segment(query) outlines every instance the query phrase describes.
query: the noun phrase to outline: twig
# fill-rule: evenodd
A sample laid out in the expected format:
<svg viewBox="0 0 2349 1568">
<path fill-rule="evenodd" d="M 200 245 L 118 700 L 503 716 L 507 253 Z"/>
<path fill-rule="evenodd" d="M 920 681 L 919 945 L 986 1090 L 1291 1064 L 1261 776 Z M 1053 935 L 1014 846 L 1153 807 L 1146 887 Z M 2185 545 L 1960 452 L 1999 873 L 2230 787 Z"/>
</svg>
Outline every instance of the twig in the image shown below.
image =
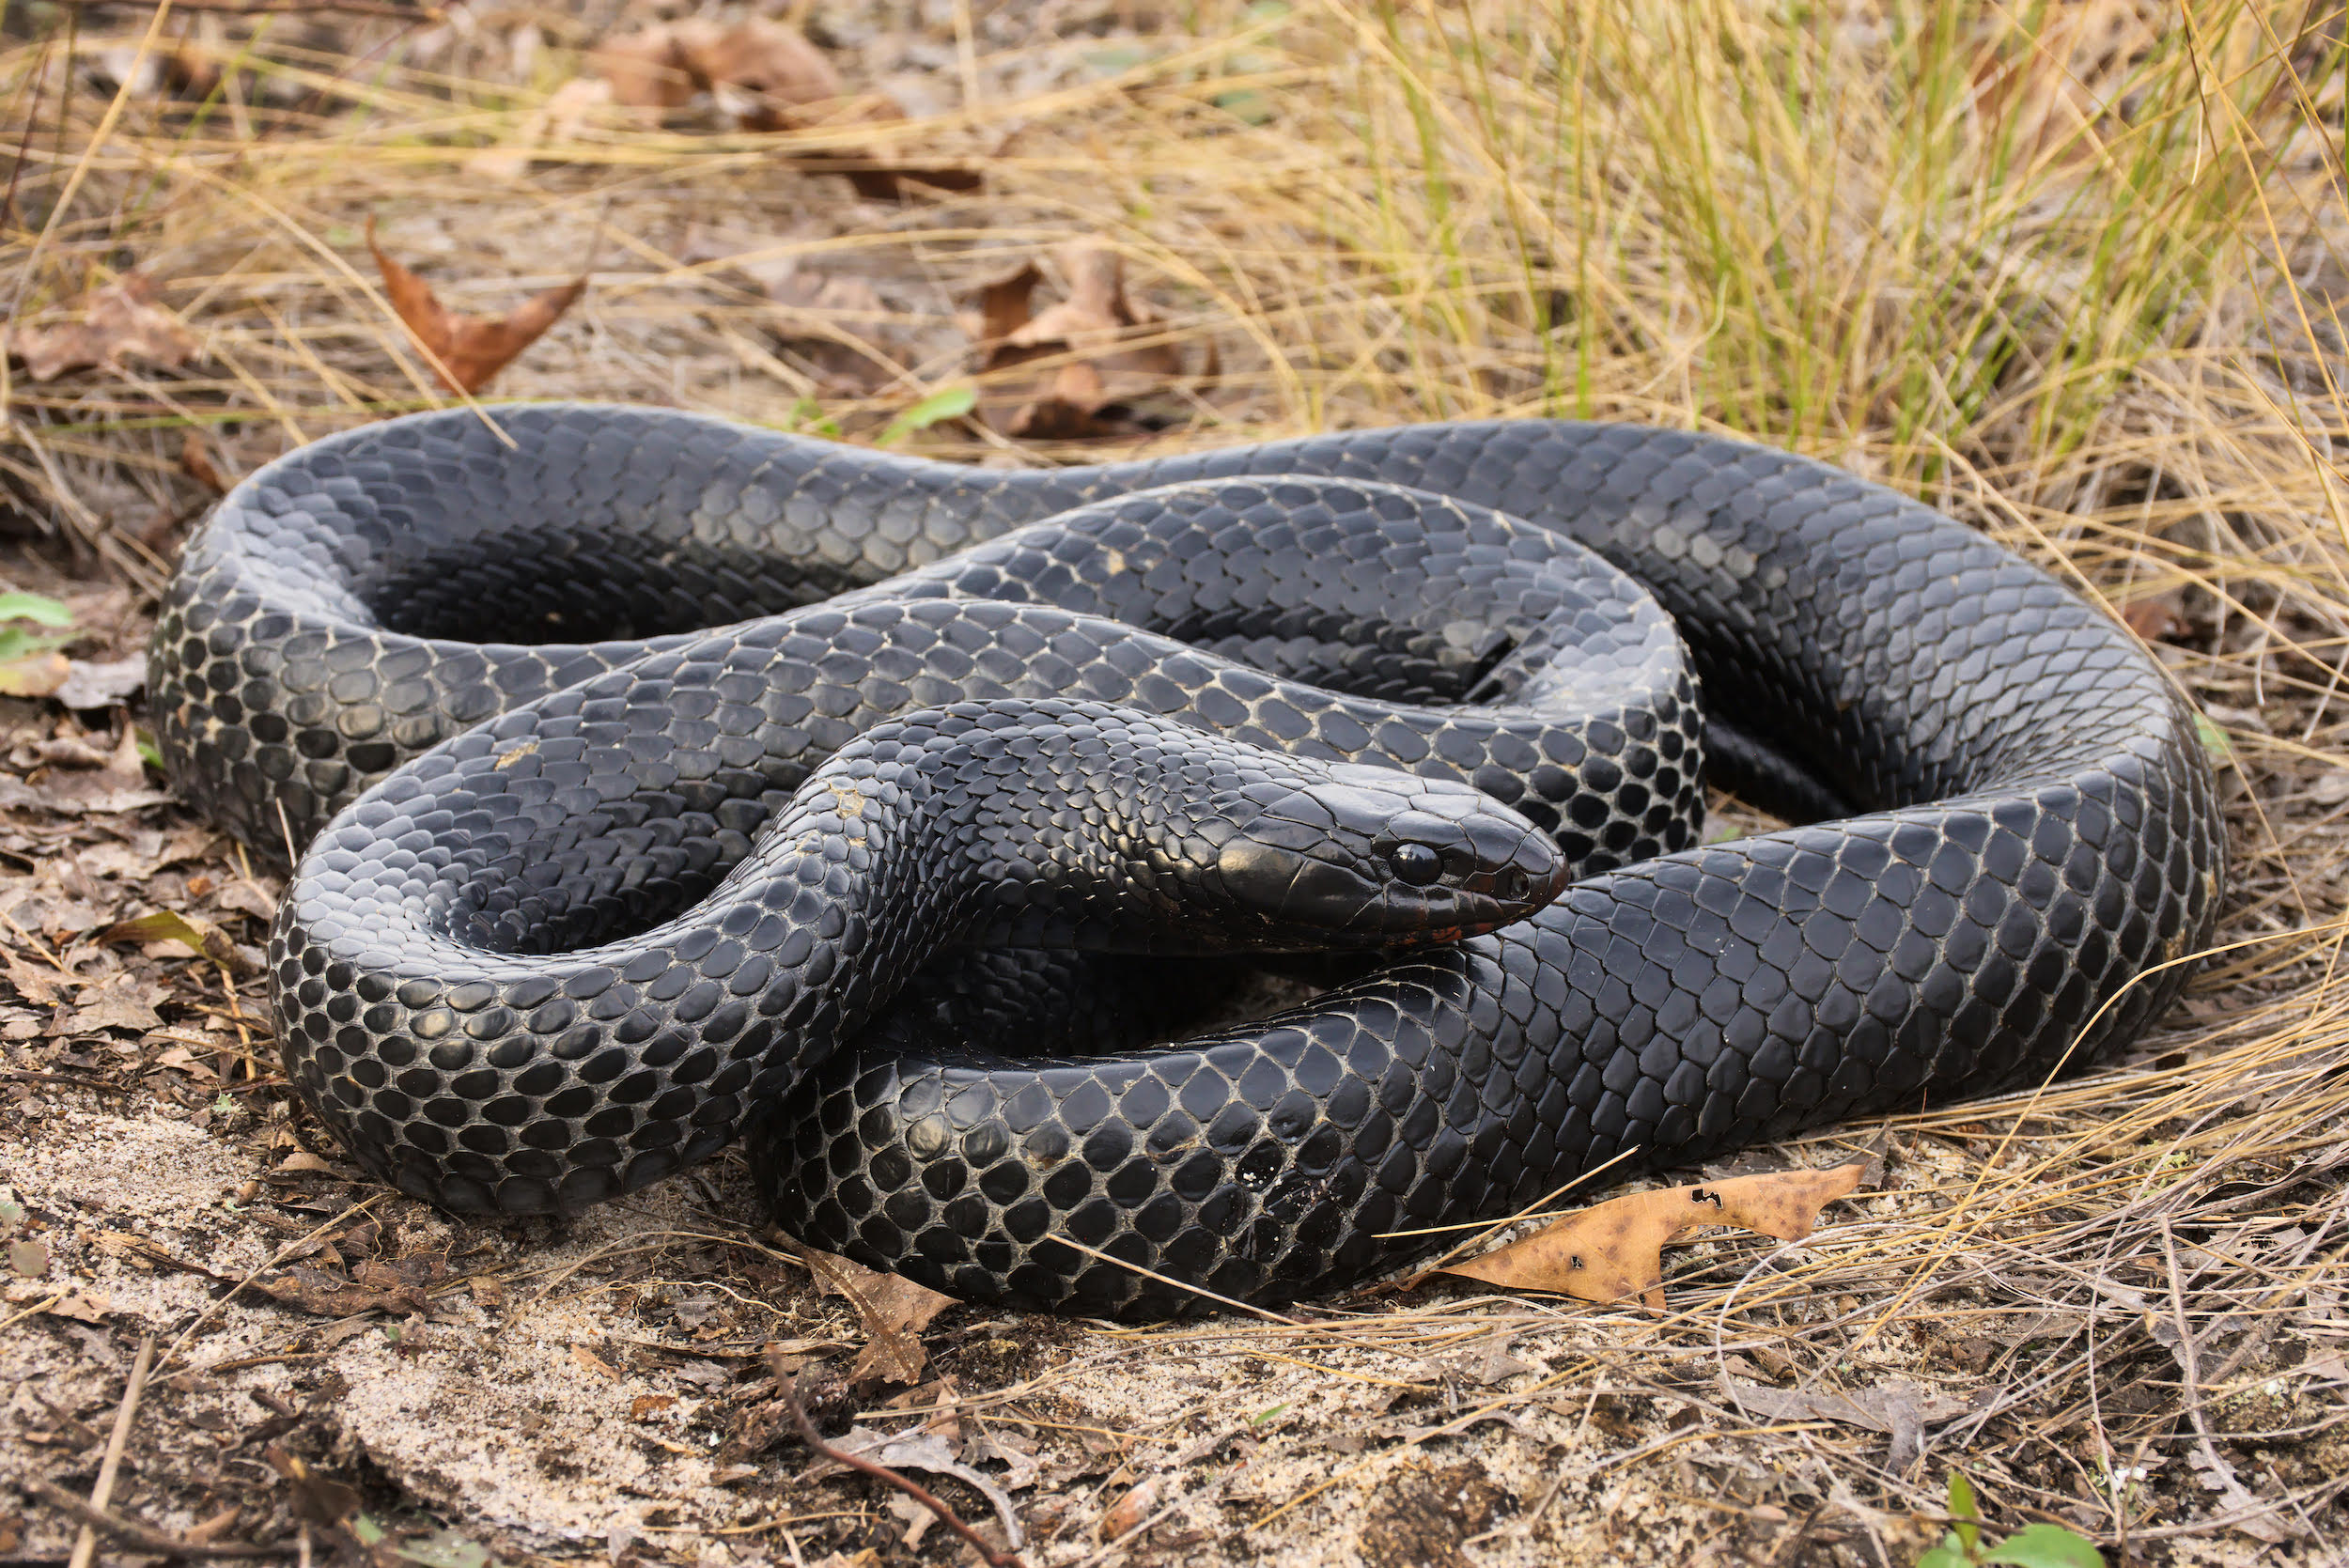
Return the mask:
<svg viewBox="0 0 2349 1568">
<path fill-rule="evenodd" d="M 101 1462 L 88 1505 L 93 1512 L 102 1511 L 110 1498 L 117 1476 L 122 1453 L 154 1360 L 156 1338 L 151 1333 L 143 1337 Z M 98 1538 L 95 1526 L 86 1521 L 77 1539 L 70 1560 L 70 1568 L 88 1568 L 95 1555 Z"/>
<path fill-rule="evenodd" d="M 898 1470 L 836 1448 L 822 1438 L 798 1399 L 794 1378 L 778 1379 L 780 1396 L 801 1439 L 821 1457 L 886 1483 L 930 1511 L 941 1524 L 980 1554 L 989 1568 L 1026 1568 L 1018 1553 L 995 1548 L 954 1513 L 947 1504 Z"/>
<path fill-rule="evenodd" d="M 350 1205 L 340 1214 L 281 1248 L 270 1258 L 254 1268 L 233 1287 L 212 1302 L 175 1341 L 163 1358 L 165 1365 L 177 1357 L 194 1336 L 265 1271 L 288 1260 L 301 1248 L 372 1205 L 382 1194 L 375 1194 Z"/>
<path fill-rule="evenodd" d="M 375 0 L 253 0 L 252 4 L 235 0 L 174 0 L 173 8 L 180 11 L 210 12 L 230 15 L 268 15 L 288 13 L 333 13 L 390 18 L 412 22 L 438 22 L 444 14 L 438 6 L 410 6 L 383 3 Z M 153 0 L 63 0 L 66 4 L 81 8 L 149 5 Z"/>
<path fill-rule="evenodd" d="M 86 1532 L 96 1531 L 139 1551 L 160 1556 L 196 1559 L 243 1559 L 282 1556 L 291 1550 L 288 1546 L 203 1543 L 167 1535 L 89 1504 L 67 1489 L 39 1477 L 26 1477 L 19 1483 L 31 1496 L 83 1521 Z"/>
</svg>

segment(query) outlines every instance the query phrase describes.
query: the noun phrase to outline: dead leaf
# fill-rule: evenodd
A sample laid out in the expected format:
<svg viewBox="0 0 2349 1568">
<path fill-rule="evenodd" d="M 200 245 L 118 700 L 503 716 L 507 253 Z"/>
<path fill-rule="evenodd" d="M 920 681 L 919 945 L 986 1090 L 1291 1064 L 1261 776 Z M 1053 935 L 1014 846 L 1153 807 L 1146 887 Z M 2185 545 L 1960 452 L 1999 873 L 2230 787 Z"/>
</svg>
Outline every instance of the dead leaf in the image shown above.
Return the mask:
<svg viewBox="0 0 2349 1568">
<path fill-rule="evenodd" d="M 987 395 L 989 422 L 1005 434 L 1034 439 L 1084 439 L 1133 427 L 1130 404 L 1165 389 L 1184 376 L 1183 355 L 1172 342 L 1139 342 L 1157 329 L 1157 317 L 1128 294 L 1119 253 L 1090 241 L 1073 241 L 1052 252 L 1067 282 L 1067 298 L 1037 314 L 1031 314 L 1034 290 L 1046 275 L 1033 261 L 981 289 L 976 332 L 985 346 L 980 370 L 998 379 Z M 1048 357 L 1066 360 L 1050 373 L 1003 379 L 1003 373 Z M 1201 380 L 1215 374 L 1211 362 Z"/>
<path fill-rule="evenodd" d="M 575 140 L 595 110 L 615 101 L 614 83 L 606 79 L 581 77 L 565 83 L 522 122 L 512 142 L 478 151 L 466 160 L 467 172 L 482 179 L 505 181 L 521 179 L 545 145 Z"/>
<path fill-rule="evenodd" d="M 230 487 L 213 461 L 201 436 L 192 428 L 184 436 L 179 463 L 182 473 L 216 495 L 225 494 Z"/>
<path fill-rule="evenodd" d="M 48 770 L 38 788 L 10 778 L 0 777 L 0 807 L 26 807 L 78 814 L 117 814 L 167 802 L 171 797 L 148 786 L 144 758 L 140 755 L 135 730 L 127 724 L 101 768 L 54 768 Z"/>
<path fill-rule="evenodd" d="M 2190 630 L 2190 625 L 2183 613 L 2180 595 L 2175 590 L 2150 598 L 2134 600 L 2123 606 L 2119 613 L 2123 623 L 2143 641 L 2155 642 Z"/>
<path fill-rule="evenodd" d="M 980 1492 L 995 1509 L 1015 1551 L 1023 1545 L 1023 1534 L 1011 1498 L 987 1475 L 956 1459 L 947 1442 L 935 1434 L 920 1431 L 892 1437 L 857 1424 L 845 1436 L 832 1440 L 832 1446 L 848 1454 L 897 1469 L 918 1469 L 957 1478 Z M 806 1480 L 845 1472 L 848 1467 L 821 1459 L 805 1473 Z"/>
<path fill-rule="evenodd" d="M 180 368 L 195 356 L 199 341 L 173 314 L 153 303 L 156 284 L 147 275 L 133 272 L 88 294 L 81 303 L 79 318 L 52 325 L 12 326 L 5 331 L 6 350 L 22 361 L 32 381 L 49 381 L 73 369 L 89 367 L 120 368 L 125 361 L 137 358 L 165 368 Z"/>
<path fill-rule="evenodd" d="M 88 1034 L 104 1030 L 122 1030 L 139 1033 L 161 1026 L 162 1020 L 154 1006 L 168 996 L 167 988 L 126 972 L 111 976 L 82 994 L 77 1004 L 50 1028 L 53 1035 Z"/>
<path fill-rule="evenodd" d="M 1103 1542 L 1114 1542 L 1139 1527 L 1149 1515 L 1157 1501 L 1160 1485 L 1160 1478 L 1153 1475 L 1133 1486 L 1105 1512 L 1100 1521 L 1098 1534 Z"/>
<path fill-rule="evenodd" d="M 903 1277 L 878 1273 L 849 1261 L 794 1243 L 789 1247 L 826 1290 L 845 1297 L 858 1312 L 868 1339 L 848 1375 L 851 1386 L 866 1383 L 910 1385 L 918 1381 L 926 1362 L 926 1352 L 916 1335 L 944 1310 L 959 1303 Z"/>
<path fill-rule="evenodd" d="M 256 1281 L 252 1286 L 280 1304 L 313 1315 L 339 1318 L 379 1310 L 401 1317 L 426 1309 L 429 1302 L 406 1290 L 385 1291 L 371 1290 L 320 1269 L 296 1264 L 278 1278 Z"/>
<path fill-rule="evenodd" d="M 376 241 L 373 216 L 368 217 L 366 239 L 380 269 L 391 303 L 416 343 L 435 361 L 435 376 L 453 392 L 478 393 L 506 365 L 539 337 L 576 302 L 587 284 L 586 276 L 545 290 L 496 321 L 449 311 L 422 278 L 386 255 Z"/>
<path fill-rule="evenodd" d="M 41 1278 L 47 1274 L 50 1265 L 50 1250 L 46 1243 L 32 1239 L 20 1239 L 8 1244 L 7 1260 L 8 1267 L 17 1274 L 29 1278 Z"/>
<path fill-rule="evenodd" d="M 45 649 L 0 663 L 0 695 L 22 697 L 43 697 L 56 694 L 71 674 L 71 664 L 66 656 L 53 649 Z"/>
<path fill-rule="evenodd" d="M 675 1405 L 677 1402 L 677 1397 L 669 1395 L 641 1395 L 633 1398 L 630 1405 L 629 1420 L 641 1421 L 651 1416 Z"/>
<path fill-rule="evenodd" d="M 1845 1196 L 1859 1186 L 1865 1165 L 1854 1162 L 1822 1170 L 1793 1170 L 1735 1178 L 1729 1181 L 1633 1193 L 1577 1212 L 1535 1234 L 1486 1254 L 1435 1270 L 1476 1279 L 1503 1288 L 1550 1291 L 1602 1304 L 1638 1294 L 1649 1307 L 1663 1306 L 1661 1248 L 1689 1230 L 1727 1226 L 1742 1228 L 1781 1240 L 1799 1240 L 1812 1234 L 1825 1203 Z"/>
<path fill-rule="evenodd" d="M 846 85 L 829 60 L 794 28 L 756 16 L 729 27 L 700 17 L 651 26 L 599 45 L 589 54 L 589 64 L 609 85 L 613 101 L 624 106 L 665 111 L 685 108 L 699 93 L 709 92 L 741 131 L 773 131 L 809 122 L 791 112 L 844 98 Z"/>
<path fill-rule="evenodd" d="M 1887 1467 L 1903 1472 L 1923 1456 L 1922 1427 L 1962 1415 L 1973 1407 L 1969 1401 L 1913 1383 L 1896 1382 L 1863 1390 L 1784 1390 L 1766 1385 L 1731 1380 L 1728 1388 L 1738 1405 L 1773 1421 L 1824 1420 L 1884 1434 L 1891 1438 Z"/>
<path fill-rule="evenodd" d="M 613 102 L 656 115 L 685 109 L 705 92 L 734 130 L 754 133 L 819 126 L 902 121 L 903 109 L 879 95 L 852 96 L 832 63 L 794 28 L 754 16 L 729 27 L 701 17 L 650 26 L 599 45 L 589 56 L 590 67 L 608 84 Z M 907 183 L 950 191 L 979 190 L 984 179 L 972 170 L 903 167 L 863 150 L 845 147 L 793 157 L 815 172 L 837 173 L 848 179 L 860 195 L 884 201 L 903 198 Z"/>
<path fill-rule="evenodd" d="M 364 1499 L 355 1488 L 311 1468 L 303 1459 L 273 1444 L 265 1449 L 263 1457 L 290 1485 L 294 1513 L 307 1523 L 329 1528 L 340 1528 L 357 1513 Z"/>
<path fill-rule="evenodd" d="M 99 932 L 97 939 L 102 943 L 173 941 L 187 948 L 193 953 L 239 973 L 249 968 L 233 940 L 217 926 L 200 917 L 165 909 L 113 924 Z"/>
<path fill-rule="evenodd" d="M 1000 1462 L 1007 1467 L 1000 1483 L 1006 1491 L 1020 1491 L 1035 1483 L 1043 1468 L 1034 1456 L 1036 1444 L 1014 1432 L 974 1430 L 965 1435 L 960 1445 L 960 1454 L 966 1463 Z"/>
<path fill-rule="evenodd" d="M 53 966 L 31 964 L 20 958 L 11 951 L 0 951 L 0 963 L 5 965 L 8 981 L 23 1001 L 38 1006 L 53 1005 L 64 1000 L 70 990 L 79 990 L 92 983 L 87 979 Z"/>
<path fill-rule="evenodd" d="M 101 709 L 121 705 L 144 687 L 148 665 L 143 654 L 117 660 L 92 661 L 67 659 L 64 675 L 49 691 L 65 706 L 78 710 Z"/>
<path fill-rule="evenodd" d="M 623 1374 L 584 1344 L 573 1344 L 571 1351 L 574 1361 L 588 1371 L 615 1381 Z"/>
<path fill-rule="evenodd" d="M 43 1308 L 44 1314 L 65 1318 L 95 1327 L 102 1327 L 112 1312 L 110 1297 L 101 1292 L 69 1291 Z"/>
</svg>

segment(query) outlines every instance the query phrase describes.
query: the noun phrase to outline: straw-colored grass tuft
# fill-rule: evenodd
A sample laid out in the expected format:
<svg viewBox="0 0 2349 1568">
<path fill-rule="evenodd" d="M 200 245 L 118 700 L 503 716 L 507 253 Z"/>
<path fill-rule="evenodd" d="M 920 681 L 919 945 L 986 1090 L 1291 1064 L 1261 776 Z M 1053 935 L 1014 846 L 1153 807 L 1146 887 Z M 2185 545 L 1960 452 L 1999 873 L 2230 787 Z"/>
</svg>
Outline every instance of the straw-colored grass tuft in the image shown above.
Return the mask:
<svg viewBox="0 0 2349 1568">
<path fill-rule="evenodd" d="M 497 381 L 497 396 L 641 398 L 866 441 L 980 366 L 970 318 L 983 286 L 1078 240 L 1115 251 L 1146 324 L 1193 372 L 1138 400 L 1109 445 L 1016 442 L 980 420 L 891 431 L 935 455 L 1032 464 L 1425 418 L 1565 415 L 1703 427 L 1808 451 L 1942 505 L 2042 563 L 2139 630 L 2206 713 L 2229 802 L 2234 870 L 2219 946 L 2155 1035 L 2094 1075 L 1836 1132 L 1781 1155 L 1876 1154 L 1884 1185 L 1799 1248 L 1723 1239 L 1677 1254 L 1666 1311 L 1589 1310 L 1437 1287 L 1307 1320 L 1074 1335 L 1041 1362 L 1007 1351 L 910 1413 L 1009 1433 L 1050 1463 L 1025 1491 L 1034 1561 L 1907 1562 L 1938 1537 L 1948 1471 L 1968 1475 L 2000 1529 L 2041 1519 L 2099 1540 L 2115 1562 L 2340 1561 L 2349 1544 L 2349 436 L 2343 14 L 2339 0 L 1553 0 L 793 5 L 854 89 L 894 92 L 909 117 L 853 113 L 757 134 L 704 99 L 660 121 L 561 88 L 620 20 L 610 6 L 450 8 L 435 22 L 317 8 L 268 19 L 36 2 L 11 7 L 0 73 L 10 170 L 0 225 L 0 305 L 27 321 L 137 269 L 202 342 L 183 368 L 126 363 L 37 383 L 0 368 L 0 499 L 22 586 L 109 582 L 149 595 L 202 502 L 189 440 L 232 477 L 306 439 L 445 397 L 390 311 L 362 237 L 366 223 L 455 309 L 493 317 L 593 262 L 586 296 Z M 677 1430 L 619 1502 L 566 1498 L 619 1559 L 947 1560 L 861 1483 L 808 1483 L 785 1450 L 723 1451 L 780 1491 L 709 1492 L 714 1438 Z M 755 1338 L 812 1334 L 757 1298 L 755 1251 L 708 1221 L 611 1287 L 616 1334 L 670 1335 L 661 1291 L 728 1279 Z M 552 1546 L 381 1456 L 405 1499 L 514 1556 Z M 984 186 L 886 205 L 827 167 L 975 168 Z M 1080 348 L 979 377 L 982 409 L 1084 355 Z M 55 1072 L 44 1042 L 4 1031 L 12 1072 Z M 53 958 L 12 919 L 8 973 Z M 973 1329 L 972 1345 L 1046 1334 L 1027 1320 Z M 184 1475 L 148 1506 L 196 1508 Z M 358 1475 L 350 1442 L 311 1455 Z"/>
</svg>

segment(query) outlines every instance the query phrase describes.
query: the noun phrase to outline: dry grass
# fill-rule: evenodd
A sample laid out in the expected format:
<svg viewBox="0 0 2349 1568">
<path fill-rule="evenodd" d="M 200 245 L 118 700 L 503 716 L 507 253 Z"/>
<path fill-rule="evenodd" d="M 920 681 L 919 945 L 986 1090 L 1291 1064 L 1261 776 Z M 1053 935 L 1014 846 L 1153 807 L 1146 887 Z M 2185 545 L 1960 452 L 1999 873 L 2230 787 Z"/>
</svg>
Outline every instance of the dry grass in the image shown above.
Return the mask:
<svg viewBox="0 0 2349 1568">
<path fill-rule="evenodd" d="M 2343 1561 L 2349 1464 L 2349 511 L 2342 13 L 2336 0 L 1752 3 L 1675 0 L 851 6 L 799 5 L 856 86 L 888 86 L 916 110 L 906 122 L 750 136 L 703 117 L 648 129 L 609 112 L 558 132 L 520 178 L 484 174 L 474 155 L 536 134 L 534 114 L 614 20 L 605 8 L 476 9 L 462 28 L 348 17 L 183 24 L 230 71 L 202 101 L 91 85 L 149 37 L 141 8 L 43 9 L 0 53 L 0 123 L 23 127 L 0 248 L 0 297 L 30 312 L 138 266 L 204 339 L 190 368 L 1 382 L 0 482 L 22 586 L 106 579 L 148 592 L 202 497 L 180 465 L 191 429 L 238 472 L 327 430 L 440 400 L 384 304 L 358 236 L 366 216 L 459 307 L 495 312 L 596 258 L 588 299 L 500 381 L 500 395 L 643 398 L 858 438 L 972 369 L 961 309 L 980 284 L 1071 238 L 1112 245 L 1174 342 L 1215 345 L 1221 376 L 1156 397 L 1152 450 L 1439 416 L 1568 414 L 1703 426 L 1808 450 L 1948 506 L 2131 618 L 2222 732 L 2235 877 L 2219 949 L 2162 1032 L 2097 1076 L 1841 1131 L 1797 1157 L 1864 1145 L 1885 1159 L 1885 1191 L 1801 1249 L 1715 1242 L 1685 1256 L 1664 1315 L 1436 1293 L 1359 1303 L 1302 1328 L 1237 1320 L 1139 1335 L 1083 1332 L 1045 1368 L 970 1376 L 941 1397 L 1077 1454 L 1029 1495 L 1041 1561 L 1907 1561 L 1933 1538 L 1945 1471 L 1963 1467 L 2003 1522 L 2063 1521 L 2125 1561 Z M 657 1526 L 616 1557 L 860 1551 L 912 1561 L 875 1494 L 837 1482 L 798 1492 L 801 1524 Z M 880 207 L 790 157 L 859 150 L 983 169 L 982 193 Z M 1899 1388 L 1965 1403 L 1883 1432 L 1750 1395 Z M 693 1266 L 762 1289 L 742 1240 L 628 1275 L 642 1332 Z M 786 269 L 871 285 L 855 307 L 820 316 L 757 284 Z M 934 429 L 924 449 L 1008 463 L 1101 455 Z M 1122 1542 L 1093 1531 L 1137 1483 L 1156 1486 Z M 452 1495 L 408 1498 L 521 1552 Z"/>
</svg>

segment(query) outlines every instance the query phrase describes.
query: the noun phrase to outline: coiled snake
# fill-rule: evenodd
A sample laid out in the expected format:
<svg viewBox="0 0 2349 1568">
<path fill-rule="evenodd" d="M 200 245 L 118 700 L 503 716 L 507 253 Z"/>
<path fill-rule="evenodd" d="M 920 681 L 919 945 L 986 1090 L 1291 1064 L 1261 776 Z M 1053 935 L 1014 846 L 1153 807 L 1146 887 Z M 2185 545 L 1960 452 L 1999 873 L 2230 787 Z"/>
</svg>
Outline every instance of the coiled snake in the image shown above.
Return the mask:
<svg viewBox="0 0 2349 1568">
<path fill-rule="evenodd" d="M 190 541 L 152 644 L 150 694 L 175 786 L 248 843 L 300 858 L 271 942 L 277 1032 L 291 1079 L 370 1172 L 452 1210 L 563 1211 L 658 1178 L 744 1134 L 777 1218 L 807 1240 L 967 1296 L 1133 1317 L 1187 1310 L 1193 1292 L 1271 1301 L 1364 1277 L 1424 1247 L 1417 1232 L 1504 1213 L 1609 1160 L 1677 1164 L 1841 1117 L 2015 1084 L 2128 1040 L 2172 1000 L 2219 901 L 2223 837 L 2210 770 L 2184 704 L 2127 634 L 2033 567 L 1932 510 L 1809 459 L 1686 431 L 1555 422 L 1428 425 L 1058 472 L 979 472 L 649 410 L 550 405 L 414 415 L 315 442 L 253 474 Z M 1332 987 L 1279 1015 L 1153 1046 L 1125 1036 L 1184 1028 L 1222 953 L 1354 950 Z M 1700 747 L 1719 777 L 1808 826 L 1701 845 Z"/>
</svg>

